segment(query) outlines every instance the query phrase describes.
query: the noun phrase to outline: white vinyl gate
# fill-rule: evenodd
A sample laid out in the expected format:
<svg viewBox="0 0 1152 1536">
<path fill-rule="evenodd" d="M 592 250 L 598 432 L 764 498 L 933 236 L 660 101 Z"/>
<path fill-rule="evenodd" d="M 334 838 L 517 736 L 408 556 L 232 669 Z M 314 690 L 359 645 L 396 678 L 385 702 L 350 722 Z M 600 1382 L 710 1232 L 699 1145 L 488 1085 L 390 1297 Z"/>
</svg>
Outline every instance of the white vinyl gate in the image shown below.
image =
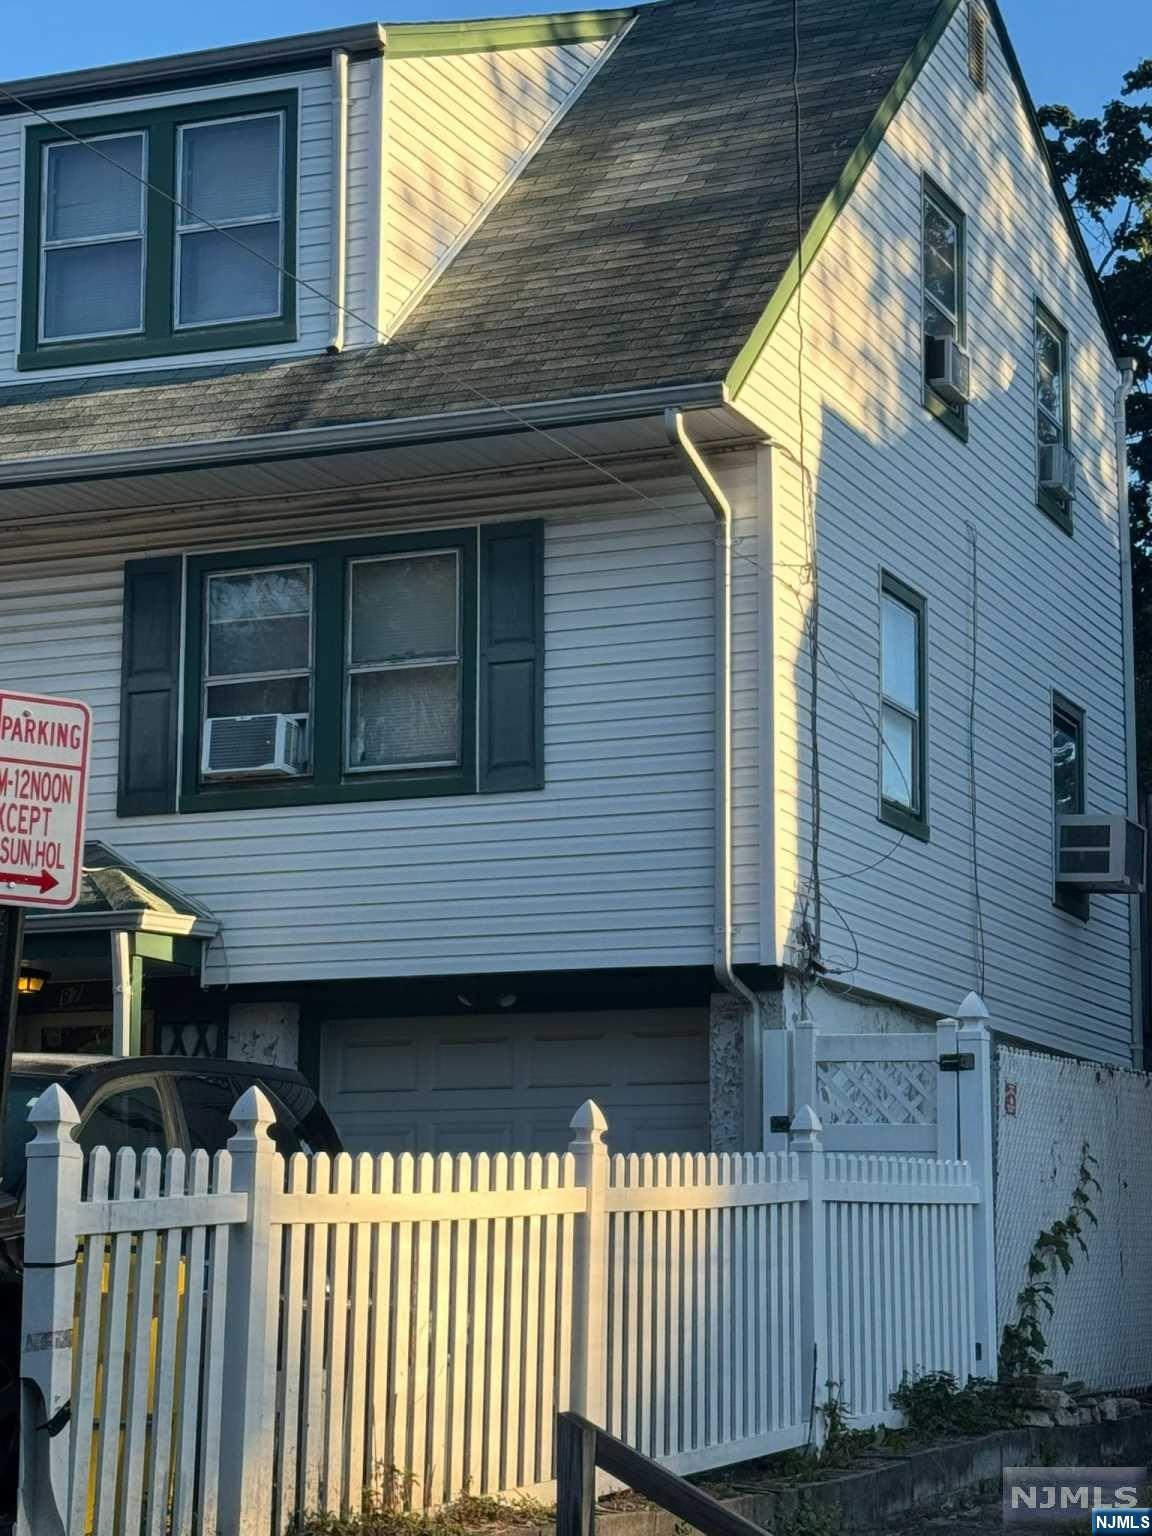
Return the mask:
<svg viewBox="0 0 1152 1536">
<path fill-rule="evenodd" d="M 257 1088 L 235 1106 L 236 1135 L 218 1158 L 117 1154 L 110 1187 L 107 1153 L 92 1153 L 85 1180 L 72 1102 L 55 1086 L 35 1105 L 28 1163 L 20 1536 L 67 1531 L 69 1536 L 275 1536 L 298 1509 L 354 1510 L 377 1467 L 399 1468 L 416 1510 L 471 1492 L 552 1491 L 554 1412 L 572 1406 L 677 1471 L 699 1470 L 801 1444 L 821 1434 L 820 1406 L 832 1381 L 859 1425 L 890 1419 L 890 1395 L 906 1371 L 987 1372 L 995 1335 L 991 1286 L 981 1283 L 991 1217 L 985 1165 L 936 1159 L 825 1152 L 812 1109 L 799 1109 L 788 1153 L 609 1155 L 604 1115 L 590 1102 L 577 1113 L 567 1154 L 279 1157 L 268 1135 L 273 1110 Z M 978 1026 L 964 1032 L 987 1088 L 988 1036 Z M 70 1401 L 71 1419 L 50 1436 L 38 1429 Z"/>
</svg>

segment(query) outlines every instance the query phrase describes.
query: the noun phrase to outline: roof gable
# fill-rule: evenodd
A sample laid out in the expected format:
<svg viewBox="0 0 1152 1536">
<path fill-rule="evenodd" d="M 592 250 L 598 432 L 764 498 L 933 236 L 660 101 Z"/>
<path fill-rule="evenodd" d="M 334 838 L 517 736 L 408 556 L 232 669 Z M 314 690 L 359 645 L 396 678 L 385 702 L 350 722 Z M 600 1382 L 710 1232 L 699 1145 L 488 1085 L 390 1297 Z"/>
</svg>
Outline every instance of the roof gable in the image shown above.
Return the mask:
<svg viewBox="0 0 1152 1536">
<path fill-rule="evenodd" d="M 231 365 L 34 385 L 6 392 L 0 419 L 0 457 L 10 459 L 235 438 L 256 434 L 607 394 L 727 379 L 734 388 L 771 330 L 797 274 L 796 133 L 798 95 L 805 262 L 814 253 L 961 0 L 803 0 L 794 81 L 793 0 L 666 0 L 641 10 L 607 61 L 389 344 L 288 363 Z"/>
</svg>

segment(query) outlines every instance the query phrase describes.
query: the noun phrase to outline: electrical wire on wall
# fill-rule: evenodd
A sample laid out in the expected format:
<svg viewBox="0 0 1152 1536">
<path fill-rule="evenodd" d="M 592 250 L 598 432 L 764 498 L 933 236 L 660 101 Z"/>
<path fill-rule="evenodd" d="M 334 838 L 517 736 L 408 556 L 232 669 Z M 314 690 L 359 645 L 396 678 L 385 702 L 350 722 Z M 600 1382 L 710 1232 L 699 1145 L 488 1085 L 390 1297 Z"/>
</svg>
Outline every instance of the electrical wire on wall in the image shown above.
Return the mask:
<svg viewBox="0 0 1152 1536">
<path fill-rule="evenodd" d="M 809 665 L 810 823 L 808 876 L 800 902 L 796 937 L 799 954 L 803 1009 L 806 1014 L 808 992 L 822 971 L 821 947 L 823 907 L 821 880 L 822 794 L 819 724 L 821 658 L 819 552 L 814 487 L 808 466 L 805 385 L 804 281 L 806 272 L 805 257 L 803 115 L 800 85 L 801 53 L 800 24 L 800 0 L 792 0 L 792 57 L 791 84 L 793 103 L 795 199 L 794 241 L 797 254 L 796 315 L 796 372 L 798 428 L 798 468 L 803 514 L 806 562 L 801 575 L 809 593 L 804 627 Z"/>
<path fill-rule="evenodd" d="M 968 714 L 968 742 L 970 821 L 976 970 L 979 996 L 983 996 L 985 991 L 985 935 L 980 877 L 978 833 L 978 794 L 976 748 L 978 692 L 979 601 L 979 552 L 978 533 L 974 524 L 969 520 L 966 525 L 970 542 L 971 558 L 971 602 L 970 625 L 971 637 L 969 709 Z"/>
</svg>

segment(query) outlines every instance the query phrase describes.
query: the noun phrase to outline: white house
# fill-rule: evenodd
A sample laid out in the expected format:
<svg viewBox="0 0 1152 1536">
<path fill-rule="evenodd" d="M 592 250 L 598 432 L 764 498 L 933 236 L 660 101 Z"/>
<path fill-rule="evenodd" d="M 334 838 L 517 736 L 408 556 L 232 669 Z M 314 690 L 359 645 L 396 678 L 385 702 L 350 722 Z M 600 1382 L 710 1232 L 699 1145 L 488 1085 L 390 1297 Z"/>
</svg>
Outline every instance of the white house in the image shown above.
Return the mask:
<svg viewBox="0 0 1152 1536">
<path fill-rule="evenodd" d="M 375 25 L 13 83 L 0 88 L 0 686 L 80 696 L 96 711 L 89 881 L 76 914 L 30 921 L 29 957 L 52 978 L 21 1016 L 25 1044 L 271 1055 L 309 1071 L 352 1147 L 432 1150 L 564 1145 L 573 1104 L 595 1096 L 621 1150 L 755 1146 L 776 1103 L 768 1037 L 801 1015 L 840 1032 L 922 1027 L 976 989 L 1005 1036 L 1104 1062 L 1139 1060 L 1134 903 L 1056 885 L 1053 818 L 1060 812 L 1135 813 L 1129 614 L 1116 428 L 1125 384 L 1095 283 L 995 5 L 977 0 L 799 1 L 799 50 L 784 0 L 666 0 L 637 8 L 487 22 Z"/>
</svg>

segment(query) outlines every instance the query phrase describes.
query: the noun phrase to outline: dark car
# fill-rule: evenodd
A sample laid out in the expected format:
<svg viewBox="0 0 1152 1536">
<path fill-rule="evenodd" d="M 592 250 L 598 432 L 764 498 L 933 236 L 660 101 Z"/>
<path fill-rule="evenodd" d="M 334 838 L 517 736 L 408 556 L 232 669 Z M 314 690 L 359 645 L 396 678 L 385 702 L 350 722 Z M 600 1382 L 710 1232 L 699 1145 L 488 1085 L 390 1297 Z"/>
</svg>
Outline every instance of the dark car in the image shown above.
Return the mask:
<svg viewBox="0 0 1152 1536">
<path fill-rule="evenodd" d="M 237 1100 L 253 1083 L 265 1090 L 277 1115 L 271 1136 L 281 1154 L 341 1151 L 340 1138 L 310 1085 L 297 1070 L 229 1061 L 199 1061 L 181 1056 L 112 1058 L 108 1056 L 19 1055 L 14 1056 L 3 1135 L 3 1167 L 0 1176 L 0 1485 L 10 1480 L 19 1366 L 19 1287 L 22 1271 L 25 1148 L 33 1133 L 26 1116 L 47 1086 L 58 1081 L 74 1101 L 82 1120 L 76 1137 L 86 1154 L 101 1144 L 115 1153 L 119 1148 L 205 1150 L 212 1154 L 224 1147 L 234 1129 L 229 1116 Z M 6 1504 L 7 1487 L 2 1489 L 0 1503 Z"/>
</svg>

